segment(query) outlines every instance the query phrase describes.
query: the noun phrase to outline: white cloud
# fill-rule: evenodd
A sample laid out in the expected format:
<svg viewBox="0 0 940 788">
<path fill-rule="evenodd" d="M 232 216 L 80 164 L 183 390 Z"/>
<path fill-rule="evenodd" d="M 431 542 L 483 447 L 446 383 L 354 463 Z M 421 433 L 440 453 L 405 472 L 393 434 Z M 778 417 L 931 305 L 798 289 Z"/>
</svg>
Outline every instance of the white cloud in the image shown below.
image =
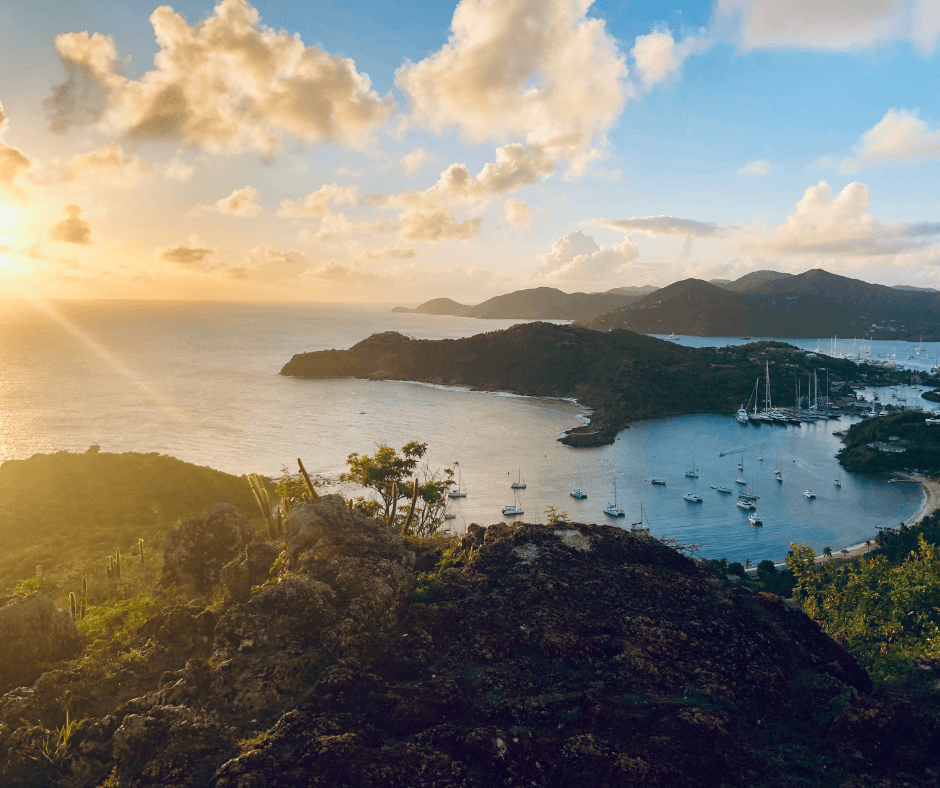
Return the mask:
<svg viewBox="0 0 940 788">
<path fill-rule="evenodd" d="M 25 202 L 26 196 L 19 182 L 31 167 L 31 161 L 18 149 L 7 145 L 2 141 L 9 123 L 9 119 L 4 113 L 2 104 L 0 104 L 0 197 L 18 203 Z"/>
<path fill-rule="evenodd" d="M 66 218 L 57 223 L 49 232 L 50 240 L 80 245 L 89 245 L 93 243 L 91 236 L 91 228 L 89 223 L 81 217 L 83 211 L 78 205 L 69 204 L 62 210 L 66 214 Z"/>
<path fill-rule="evenodd" d="M 862 258 L 897 255 L 922 249 L 930 245 L 929 239 L 940 234 L 940 223 L 933 222 L 888 224 L 877 221 L 868 211 L 871 196 L 866 186 L 858 182 L 851 183 L 832 199 L 832 189 L 828 183 L 821 182 L 815 186 L 808 188 L 796 207 L 796 211 L 781 225 L 768 232 L 743 233 L 736 242 L 736 248 L 758 254 L 799 255 L 823 255 L 840 258 Z"/>
<path fill-rule="evenodd" d="M 592 223 L 625 233 L 638 232 L 652 237 L 665 236 L 688 237 L 711 237 L 723 235 L 727 231 L 716 224 L 700 222 L 695 220 L 666 216 L 647 216 L 620 220 L 616 219 L 595 219 Z"/>
<path fill-rule="evenodd" d="M 346 204 L 355 205 L 358 191 L 356 186 L 341 186 L 333 182 L 332 184 L 325 184 L 315 191 L 298 200 L 283 200 L 277 214 L 282 217 L 306 217 L 319 216 L 329 213 L 332 205 Z"/>
<path fill-rule="evenodd" d="M 210 206 L 200 206 L 193 211 L 194 214 L 213 212 L 224 215 L 248 218 L 258 215 L 262 210 L 261 205 L 257 202 L 258 192 L 254 187 L 246 186 L 240 189 L 236 189 L 229 195 L 220 199 Z"/>
<path fill-rule="evenodd" d="M 412 176 L 422 169 L 425 164 L 434 157 L 421 147 L 415 149 L 403 156 L 399 163 L 401 167 L 403 174 L 408 177 Z"/>
<path fill-rule="evenodd" d="M 329 262 L 308 268 L 299 275 L 304 279 L 325 280 L 341 280 L 359 277 L 360 264 L 355 260 L 349 263 L 340 263 L 331 259 Z"/>
<path fill-rule="evenodd" d="M 671 32 L 667 29 L 653 31 L 649 34 L 636 37 L 631 54 L 635 61 L 639 77 L 645 89 L 650 90 L 654 85 L 676 78 L 681 71 L 684 61 L 691 55 L 700 54 L 708 49 L 712 42 L 706 37 L 687 36 L 681 43 L 676 43 Z"/>
<path fill-rule="evenodd" d="M 528 144 L 542 149 L 554 160 L 565 159 L 578 174 L 596 154 L 593 145 L 616 120 L 630 91 L 624 57 L 602 20 L 586 16 L 593 0 L 461 0 L 454 12 L 449 40 L 440 50 L 417 63 L 406 63 L 396 74 L 397 85 L 410 99 L 412 121 L 437 132 L 456 126 L 473 143 L 521 136 Z"/>
<path fill-rule="evenodd" d="M 247 254 L 244 268 L 252 279 L 279 280 L 294 278 L 298 276 L 308 268 L 306 258 L 301 252 L 293 250 L 279 251 L 265 247 L 257 246 L 250 250 Z"/>
<path fill-rule="evenodd" d="M 639 249 L 629 236 L 625 237 L 624 241 L 609 248 L 598 245 L 591 236 L 586 236 L 579 230 L 563 236 L 554 243 L 550 252 L 539 257 L 542 264 L 535 275 L 538 280 L 549 283 L 566 283 L 579 287 L 586 283 L 604 282 L 626 271 L 629 264 L 639 258 Z"/>
<path fill-rule="evenodd" d="M 510 199 L 505 201 L 504 206 L 504 216 L 507 222 L 511 224 L 526 226 L 531 222 L 532 216 L 531 212 L 526 202 Z"/>
<path fill-rule="evenodd" d="M 936 0 L 866 0 L 862 2 L 820 2 L 816 0 L 717 0 L 716 22 L 719 26 L 730 25 L 736 30 L 735 36 L 741 49 L 792 48 L 840 51 L 873 47 L 892 40 L 910 40 L 924 53 L 932 52 L 940 35 L 940 14 Z"/>
<path fill-rule="evenodd" d="M 180 182 L 184 182 L 189 180 L 197 169 L 183 160 L 178 153 L 166 165 L 163 172 L 165 177 L 168 179 Z"/>
<path fill-rule="evenodd" d="M 77 155 L 64 164 L 53 163 L 36 179 L 41 182 L 51 182 L 68 183 L 103 178 L 119 186 L 131 186 L 143 176 L 151 171 L 151 167 L 138 157 L 126 155 L 122 146 L 116 143 L 109 143 L 99 148 Z"/>
<path fill-rule="evenodd" d="M 749 177 L 766 175 L 770 169 L 770 164 L 765 160 L 753 160 L 736 171 L 739 176 Z"/>
<path fill-rule="evenodd" d="M 379 248 L 369 249 L 362 252 L 360 255 L 368 259 L 393 258 L 408 259 L 416 256 L 416 249 L 407 246 L 401 243 L 396 244 Z"/>
<path fill-rule="evenodd" d="M 159 6 L 150 17 L 159 49 L 154 59 L 155 68 L 134 81 L 119 75 L 120 63 L 113 38 L 96 33 L 68 33 L 57 36 L 54 42 L 69 78 L 55 89 L 48 103 L 53 129 L 63 131 L 76 124 L 99 123 L 106 129 L 136 138 L 182 141 L 214 153 L 276 152 L 285 136 L 311 142 L 324 140 L 363 148 L 372 131 L 384 125 L 394 110 L 391 97 L 381 98 L 371 88 L 368 76 L 357 71 L 353 60 L 328 53 L 317 46 L 306 47 L 298 36 L 263 26 L 258 11 L 245 0 L 221 0 L 207 19 L 192 26 L 169 6 Z"/>
<path fill-rule="evenodd" d="M 940 128 L 931 130 L 926 122 L 919 118 L 917 111 L 899 110 L 891 109 L 873 128 L 866 132 L 854 150 L 854 157 L 843 160 L 842 167 L 843 171 L 853 171 L 883 162 L 940 160 Z"/>
</svg>

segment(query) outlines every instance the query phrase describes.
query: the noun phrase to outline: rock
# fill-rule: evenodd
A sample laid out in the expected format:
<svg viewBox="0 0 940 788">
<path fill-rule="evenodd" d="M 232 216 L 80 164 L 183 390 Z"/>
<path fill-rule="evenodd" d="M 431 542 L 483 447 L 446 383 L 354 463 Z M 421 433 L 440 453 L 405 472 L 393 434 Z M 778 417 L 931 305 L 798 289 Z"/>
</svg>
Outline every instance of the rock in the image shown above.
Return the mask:
<svg viewBox="0 0 940 788">
<path fill-rule="evenodd" d="M 167 584 L 194 581 L 196 590 L 202 593 L 207 592 L 218 579 L 221 569 L 257 538 L 256 532 L 244 516 L 230 504 L 218 503 L 209 508 L 204 516 L 186 520 L 167 537 L 164 548 L 163 580 Z"/>
<path fill-rule="evenodd" d="M 251 588 L 262 583 L 267 579 L 271 568 L 277 559 L 280 553 L 279 549 L 271 543 L 258 541 L 249 543 L 244 553 L 223 567 L 220 574 L 220 578 L 227 588 L 234 599 L 245 601 L 250 596 Z"/>
<path fill-rule="evenodd" d="M 68 612 L 56 609 L 51 599 L 40 591 L 26 595 L 15 594 L 0 598 L 0 693 L 19 685 L 32 683 L 41 673 L 45 665 L 78 656 L 84 649 L 85 639 Z"/>
</svg>

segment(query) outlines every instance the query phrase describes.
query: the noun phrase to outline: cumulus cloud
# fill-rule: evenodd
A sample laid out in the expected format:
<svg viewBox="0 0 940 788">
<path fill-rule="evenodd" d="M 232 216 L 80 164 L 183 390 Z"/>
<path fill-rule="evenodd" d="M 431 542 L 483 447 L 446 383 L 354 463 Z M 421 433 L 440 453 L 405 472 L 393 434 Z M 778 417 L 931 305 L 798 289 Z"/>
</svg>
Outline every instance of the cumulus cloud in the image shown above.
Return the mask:
<svg viewBox="0 0 940 788">
<path fill-rule="evenodd" d="M 532 215 L 526 202 L 510 199 L 505 201 L 504 206 L 504 214 L 506 221 L 512 224 L 526 226 L 531 222 Z"/>
<path fill-rule="evenodd" d="M 631 51 L 641 83 L 648 90 L 658 83 L 673 79 L 679 75 L 684 62 L 689 56 L 706 51 L 711 45 L 711 41 L 705 37 L 688 36 L 678 44 L 668 29 L 654 31 L 647 35 L 638 36 Z"/>
<path fill-rule="evenodd" d="M 332 205 L 348 204 L 355 205 L 357 198 L 357 186 L 343 186 L 334 183 L 323 185 L 317 190 L 297 200 L 283 200 L 277 214 L 282 217 L 310 217 L 328 214 Z"/>
<path fill-rule="evenodd" d="M 454 12 L 449 40 L 439 51 L 416 63 L 406 63 L 396 74 L 396 84 L 410 98 L 411 121 L 437 132 L 455 126 L 472 142 L 520 137 L 556 160 L 567 159 L 574 172 L 581 172 L 596 154 L 593 146 L 619 115 L 630 90 L 625 59 L 602 20 L 586 16 L 593 0 L 461 0 Z"/>
<path fill-rule="evenodd" d="M 721 235 L 726 231 L 717 224 L 668 216 L 649 216 L 626 219 L 597 219 L 593 222 L 598 225 L 626 233 L 637 232 L 653 237 L 662 236 L 695 237 L 712 237 Z"/>
<path fill-rule="evenodd" d="M 4 143 L 3 138 L 9 124 L 9 119 L 4 113 L 2 104 L 0 104 L 0 198 L 20 203 L 25 202 L 25 194 L 18 182 L 24 176 L 31 165 L 30 160 L 19 150 Z"/>
<path fill-rule="evenodd" d="M 207 19 L 192 26 L 169 6 L 159 6 L 150 17 L 159 49 L 154 58 L 155 68 L 134 81 L 119 74 L 120 63 L 113 38 L 99 34 L 68 33 L 57 36 L 54 43 L 68 75 L 65 82 L 55 87 L 48 102 L 53 130 L 64 131 L 76 124 L 100 123 L 104 128 L 136 138 L 181 141 L 214 153 L 275 152 L 283 138 L 292 137 L 309 142 L 328 141 L 362 148 L 374 130 L 385 124 L 394 109 L 391 97 L 382 98 L 372 90 L 368 75 L 358 72 L 352 60 L 329 53 L 316 46 L 305 46 L 299 36 L 263 26 L 258 11 L 245 0 L 221 0 Z"/>
<path fill-rule="evenodd" d="M 247 253 L 245 268 L 252 279 L 282 280 L 297 277 L 308 268 L 306 259 L 302 252 L 294 250 L 280 251 L 265 247 L 256 246 Z"/>
<path fill-rule="evenodd" d="M 64 164 L 51 164 L 39 180 L 46 182 L 68 183 L 90 179 L 104 178 L 115 184 L 123 186 L 131 186 L 141 177 L 151 171 L 151 167 L 138 157 L 125 154 L 123 147 L 116 143 L 110 143 L 99 148 L 77 155 Z"/>
<path fill-rule="evenodd" d="M 899 110 L 890 109 L 885 115 L 873 128 L 866 132 L 854 150 L 854 156 L 845 160 L 842 164 L 842 170 L 852 171 L 883 162 L 892 162 L 935 160 L 940 160 L 940 128 L 931 130 L 927 123 L 919 118 L 917 111 Z"/>
<path fill-rule="evenodd" d="M 718 0 L 716 11 L 716 24 L 733 26 L 738 44 L 744 51 L 767 48 L 797 48 L 840 51 L 872 47 L 893 40 L 910 40 L 924 53 L 932 52 L 940 35 L 940 12 L 935 0 L 869 0 L 865 2 L 829 3 L 812 0 Z"/>
<path fill-rule="evenodd" d="M 421 147 L 418 147 L 402 157 L 399 163 L 404 175 L 409 177 L 420 171 L 427 162 L 434 157 Z"/>
<path fill-rule="evenodd" d="M 193 247 L 180 244 L 176 246 L 162 251 L 159 255 L 160 259 L 186 269 L 207 270 L 211 267 L 206 263 L 206 258 L 215 253 L 215 249 L 204 247 Z"/>
<path fill-rule="evenodd" d="M 767 233 L 744 233 L 736 243 L 737 247 L 751 252 L 765 254 L 798 255 L 806 254 L 839 257 L 874 257 L 892 255 L 915 251 L 929 245 L 929 239 L 940 235 L 940 223 L 931 222 L 911 223 L 880 223 L 868 211 L 871 196 L 867 187 L 862 183 L 854 182 L 848 185 L 833 198 L 831 186 L 824 181 L 806 190 L 795 211 L 785 222 Z"/>
<path fill-rule="evenodd" d="M 56 241 L 81 245 L 88 245 L 92 244 L 90 223 L 81 218 L 82 210 L 78 205 L 68 204 L 63 210 L 67 217 L 58 223 L 50 230 L 49 236 L 51 240 Z"/>
<path fill-rule="evenodd" d="M 254 187 L 247 186 L 240 189 L 236 189 L 229 195 L 220 199 L 211 205 L 199 206 L 192 211 L 193 215 L 198 215 L 212 212 L 225 215 L 248 218 L 258 215 L 262 210 L 261 205 L 257 202 L 258 192 Z"/>
<path fill-rule="evenodd" d="M 300 276 L 305 279 L 324 280 L 339 280 L 355 278 L 359 276 L 360 263 L 355 260 L 349 263 L 341 263 L 330 259 L 329 262 L 307 268 Z"/>
<path fill-rule="evenodd" d="M 770 163 L 764 160 L 753 160 L 736 171 L 739 176 L 749 177 L 766 175 L 770 169 Z"/>
<path fill-rule="evenodd" d="M 565 283 L 602 282 L 626 271 L 628 264 L 639 258 L 639 249 L 629 236 L 625 237 L 623 242 L 609 248 L 598 245 L 591 236 L 586 236 L 579 230 L 563 236 L 554 243 L 550 252 L 539 257 L 542 264 L 536 273 L 536 278 L 544 282 L 555 283 Z"/>
<path fill-rule="evenodd" d="M 452 211 L 445 208 L 426 205 L 411 206 L 399 216 L 399 235 L 403 240 L 412 241 L 468 240 L 478 234 L 482 221 L 482 217 L 472 217 L 460 222 Z"/>
</svg>

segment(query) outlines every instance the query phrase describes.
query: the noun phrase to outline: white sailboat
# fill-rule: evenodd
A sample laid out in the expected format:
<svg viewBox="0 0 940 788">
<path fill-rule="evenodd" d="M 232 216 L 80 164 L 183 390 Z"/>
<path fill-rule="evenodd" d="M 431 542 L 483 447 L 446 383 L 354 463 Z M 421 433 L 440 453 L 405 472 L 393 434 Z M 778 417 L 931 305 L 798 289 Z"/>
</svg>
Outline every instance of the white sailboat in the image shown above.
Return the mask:
<svg viewBox="0 0 940 788">
<path fill-rule="evenodd" d="M 698 478 L 699 476 L 694 460 L 694 456 L 693 454 L 692 466 L 685 474 L 685 478 Z"/>
<path fill-rule="evenodd" d="M 511 484 L 511 489 L 526 489 L 526 485 L 525 481 L 521 478 L 521 470 L 520 468 L 518 476 L 517 481 Z"/>
<path fill-rule="evenodd" d="M 518 493 L 514 493 L 514 504 L 505 506 L 501 510 L 503 515 L 513 516 L 524 514 L 524 510 L 521 507 L 518 496 Z"/>
<path fill-rule="evenodd" d="M 625 513 L 623 509 L 618 506 L 616 482 L 615 478 L 613 482 L 614 498 L 614 503 L 609 505 L 602 511 L 606 514 L 613 517 L 624 517 Z"/>
<path fill-rule="evenodd" d="M 453 489 L 448 492 L 448 498 L 460 498 L 467 497 L 467 493 L 463 490 L 462 485 L 462 476 L 460 471 L 458 471 L 458 485 L 456 489 Z"/>
<path fill-rule="evenodd" d="M 639 521 L 631 524 L 631 532 L 639 534 L 648 534 L 650 529 L 649 528 L 648 520 L 645 516 L 642 503 L 641 504 L 641 516 Z M 646 524 L 644 526 L 644 520 L 646 520 Z"/>
</svg>

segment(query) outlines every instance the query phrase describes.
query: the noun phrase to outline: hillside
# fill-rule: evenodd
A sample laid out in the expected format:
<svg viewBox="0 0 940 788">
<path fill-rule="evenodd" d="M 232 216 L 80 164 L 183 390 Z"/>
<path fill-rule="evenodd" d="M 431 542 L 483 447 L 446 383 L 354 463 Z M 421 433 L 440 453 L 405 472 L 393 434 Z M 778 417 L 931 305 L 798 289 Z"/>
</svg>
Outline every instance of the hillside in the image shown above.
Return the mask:
<svg viewBox="0 0 940 788">
<path fill-rule="evenodd" d="M 765 360 L 770 361 L 772 396 L 778 404 L 792 401 L 794 375 L 805 375 L 810 368 L 804 353 L 780 342 L 721 348 L 693 349 L 626 331 L 598 332 L 578 326 L 535 323 L 457 340 L 415 340 L 393 332 L 373 335 L 350 349 L 297 354 L 283 368 L 280 374 L 298 377 L 349 377 L 410 380 L 540 396 L 573 397 L 594 409 L 590 425 L 568 433 L 565 443 L 582 446 L 609 443 L 630 421 L 664 415 L 710 411 L 730 414 L 746 401 L 757 377 L 763 377 Z M 831 375 L 844 381 L 853 381 L 860 370 L 853 362 L 826 359 Z"/>
<path fill-rule="evenodd" d="M 929 475 L 940 474 L 940 425 L 928 424 L 924 413 L 905 413 L 886 417 L 871 418 L 852 425 L 844 440 L 844 445 L 839 454 L 839 462 L 849 470 L 860 472 L 882 472 L 906 469 L 917 469 Z M 881 451 L 881 447 L 889 447 L 900 451 Z"/>
<path fill-rule="evenodd" d="M 632 304 L 604 315 L 588 323 L 590 327 L 600 329 L 623 328 L 644 333 L 674 333 L 704 336 L 762 336 L 808 338 L 831 336 L 883 339 L 931 340 L 940 339 L 940 293 L 875 285 L 816 269 L 794 276 L 758 271 L 721 287 L 692 278 L 659 290 Z"/>
<path fill-rule="evenodd" d="M 257 508 L 245 479 L 157 454 L 116 454 L 99 452 L 94 448 L 83 454 L 61 452 L 5 462 L 0 466 L 0 583 L 0 593 L 9 593 L 17 582 L 34 577 L 37 565 L 43 566 L 43 589 L 61 604 L 72 582 L 87 575 L 90 581 L 103 576 L 108 555 L 118 548 L 130 559 L 139 539 L 144 538 L 146 552 L 161 551 L 164 537 L 181 518 L 199 513 L 218 500 L 230 501 L 249 517 L 257 517 Z"/>
<path fill-rule="evenodd" d="M 517 291 L 494 297 L 474 306 L 467 306 L 445 298 L 433 299 L 414 308 L 396 307 L 392 311 L 470 317 L 485 319 L 550 319 L 588 321 L 608 311 L 628 305 L 642 298 L 649 288 L 622 288 L 604 293 L 566 293 L 550 286 Z M 630 290 L 636 292 L 620 292 Z"/>
</svg>

